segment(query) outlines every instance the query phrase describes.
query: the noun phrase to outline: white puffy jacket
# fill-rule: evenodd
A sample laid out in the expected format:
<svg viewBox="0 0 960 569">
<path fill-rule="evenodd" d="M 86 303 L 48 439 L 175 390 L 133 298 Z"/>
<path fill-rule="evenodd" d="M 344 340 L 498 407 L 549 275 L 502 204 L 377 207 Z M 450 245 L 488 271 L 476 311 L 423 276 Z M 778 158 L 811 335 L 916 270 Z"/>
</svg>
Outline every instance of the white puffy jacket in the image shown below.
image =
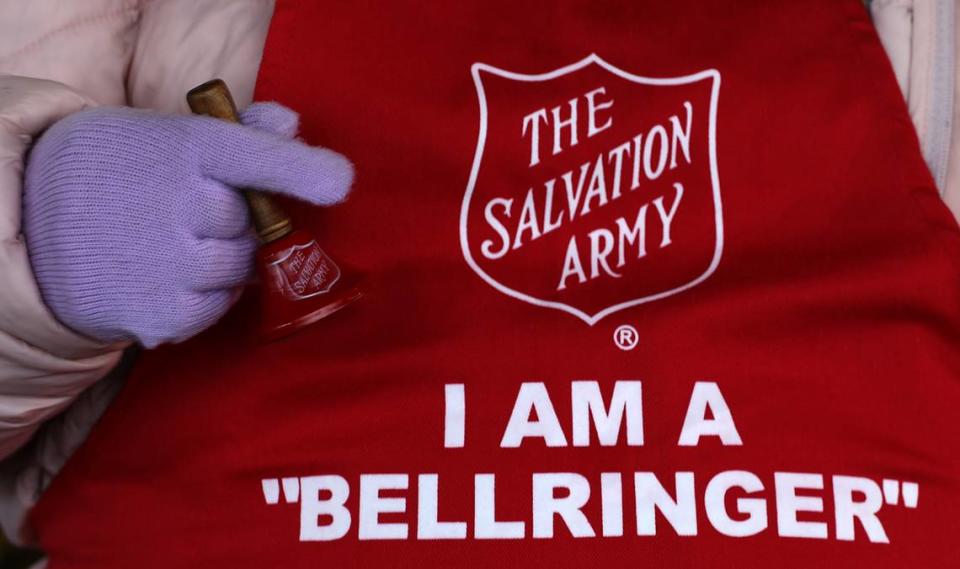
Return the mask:
<svg viewBox="0 0 960 569">
<path fill-rule="evenodd" d="M 99 344 L 62 327 L 43 304 L 20 235 L 21 187 L 24 156 L 32 140 L 54 121 L 91 105 L 129 105 L 185 113 L 184 92 L 211 77 L 224 77 L 241 106 L 249 103 L 274 1 L 270 0 L 0 0 L 0 459 L 7 458 L 0 468 L 0 522 L 13 539 L 30 540 L 19 532 L 22 517 L 87 433 L 117 390 L 123 374 L 119 364 L 125 346 Z M 953 0 L 873 0 L 871 10 L 914 119 L 925 156 L 939 187 L 955 214 L 960 214 L 960 119 L 954 120 L 957 85 L 954 81 L 957 17 Z"/>
<path fill-rule="evenodd" d="M 20 233 L 22 176 L 25 154 L 33 139 L 51 124 L 69 114 L 94 105 L 127 105 L 187 113 L 184 95 L 188 89 L 213 77 L 225 78 L 240 106 L 250 102 L 274 0 L 0 0 L 0 458 L 7 458 L 0 473 L 0 521 L 11 538 L 24 539 L 17 529 L 25 512 L 80 442 L 117 389 L 121 373 L 103 380 L 120 361 L 125 346 L 100 344 L 77 334 L 58 323 L 42 301 Z M 46 422 L 41 433 L 31 445 L 22 448 Z"/>
</svg>

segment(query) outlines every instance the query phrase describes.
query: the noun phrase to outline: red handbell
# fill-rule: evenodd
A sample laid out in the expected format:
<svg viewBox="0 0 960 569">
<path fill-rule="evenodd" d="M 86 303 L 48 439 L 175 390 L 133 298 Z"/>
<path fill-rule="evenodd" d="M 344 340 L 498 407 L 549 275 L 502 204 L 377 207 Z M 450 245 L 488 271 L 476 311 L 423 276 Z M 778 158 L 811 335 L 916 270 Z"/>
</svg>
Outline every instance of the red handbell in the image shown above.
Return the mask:
<svg viewBox="0 0 960 569">
<path fill-rule="evenodd" d="M 269 341 L 288 335 L 327 316 L 360 298 L 362 294 L 357 279 L 345 273 L 330 256 L 323 251 L 313 236 L 306 231 L 293 229 L 290 219 L 268 195 L 252 190 L 243 190 L 255 228 L 262 244 L 256 255 L 257 270 L 261 283 L 259 334 L 263 340 Z M 239 123 L 239 117 L 229 90 L 223 80 L 215 79 L 192 89 L 187 95 L 187 101 L 193 112 Z"/>
<path fill-rule="evenodd" d="M 334 260 L 324 252 L 312 235 L 302 230 L 297 230 L 280 239 L 263 245 L 257 253 L 257 269 L 261 284 L 261 317 L 259 331 L 262 338 L 272 340 L 288 335 L 333 313 L 361 297 L 362 293 L 357 283 L 357 278 L 340 268 Z"/>
</svg>

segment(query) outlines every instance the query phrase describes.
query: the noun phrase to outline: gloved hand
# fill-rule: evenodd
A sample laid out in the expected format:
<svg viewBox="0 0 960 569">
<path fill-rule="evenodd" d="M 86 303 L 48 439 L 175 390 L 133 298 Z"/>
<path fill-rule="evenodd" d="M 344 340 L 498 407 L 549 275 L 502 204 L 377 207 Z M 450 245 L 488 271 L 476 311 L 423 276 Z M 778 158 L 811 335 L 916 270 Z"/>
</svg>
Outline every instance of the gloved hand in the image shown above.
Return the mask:
<svg viewBox="0 0 960 569">
<path fill-rule="evenodd" d="M 76 113 L 55 124 L 37 141 L 28 158 L 24 183 L 23 230 L 34 273 L 44 299 L 57 318 L 71 329 L 104 342 L 135 340 L 148 347 L 188 338 L 214 323 L 226 312 L 236 297 L 235 289 L 251 278 L 256 241 L 243 197 L 235 188 L 246 187 L 284 194 L 321 206 L 343 201 L 353 180 L 353 166 L 340 154 L 292 140 L 298 122 L 296 113 L 277 104 L 253 104 L 242 116 L 243 126 L 205 117 L 172 116 L 127 108 L 100 108 Z"/>
</svg>

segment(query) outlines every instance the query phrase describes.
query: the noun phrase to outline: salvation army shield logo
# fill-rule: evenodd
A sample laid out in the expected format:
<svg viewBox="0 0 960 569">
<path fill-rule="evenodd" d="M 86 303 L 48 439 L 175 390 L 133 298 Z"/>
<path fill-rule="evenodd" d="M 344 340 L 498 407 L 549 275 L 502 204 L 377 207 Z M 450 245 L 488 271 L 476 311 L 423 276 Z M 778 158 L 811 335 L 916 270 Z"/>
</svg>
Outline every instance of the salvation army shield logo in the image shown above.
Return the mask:
<svg viewBox="0 0 960 569">
<path fill-rule="evenodd" d="M 581 61 L 547 73 L 533 75 L 511 72 L 478 62 L 471 68 L 480 106 L 480 125 L 476 152 L 461 210 L 459 239 L 466 262 L 483 280 L 500 292 L 534 305 L 562 310 L 592 325 L 615 312 L 686 291 L 707 279 L 719 264 L 723 245 L 723 223 L 716 153 L 716 120 L 720 75 L 715 69 L 672 78 L 647 78 L 619 69 L 593 54 Z"/>
</svg>

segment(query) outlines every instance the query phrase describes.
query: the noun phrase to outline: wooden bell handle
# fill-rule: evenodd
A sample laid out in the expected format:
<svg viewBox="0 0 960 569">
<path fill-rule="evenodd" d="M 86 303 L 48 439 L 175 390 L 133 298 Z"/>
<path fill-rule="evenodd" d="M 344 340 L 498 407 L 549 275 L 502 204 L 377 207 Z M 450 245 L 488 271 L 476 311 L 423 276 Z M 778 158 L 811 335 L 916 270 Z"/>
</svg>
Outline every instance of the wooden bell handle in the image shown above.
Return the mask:
<svg viewBox="0 0 960 569">
<path fill-rule="evenodd" d="M 247 189 L 242 191 L 250 210 L 255 229 L 262 243 L 266 244 L 277 240 L 291 233 L 293 229 L 290 219 L 279 205 L 268 195 L 259 191 Z M 241 121 L 230 91 L 222 79 L 213 79 L 190 90 L 186 97 L 189 106 L 193 113 L 237 123 Z"/>
</svg>

